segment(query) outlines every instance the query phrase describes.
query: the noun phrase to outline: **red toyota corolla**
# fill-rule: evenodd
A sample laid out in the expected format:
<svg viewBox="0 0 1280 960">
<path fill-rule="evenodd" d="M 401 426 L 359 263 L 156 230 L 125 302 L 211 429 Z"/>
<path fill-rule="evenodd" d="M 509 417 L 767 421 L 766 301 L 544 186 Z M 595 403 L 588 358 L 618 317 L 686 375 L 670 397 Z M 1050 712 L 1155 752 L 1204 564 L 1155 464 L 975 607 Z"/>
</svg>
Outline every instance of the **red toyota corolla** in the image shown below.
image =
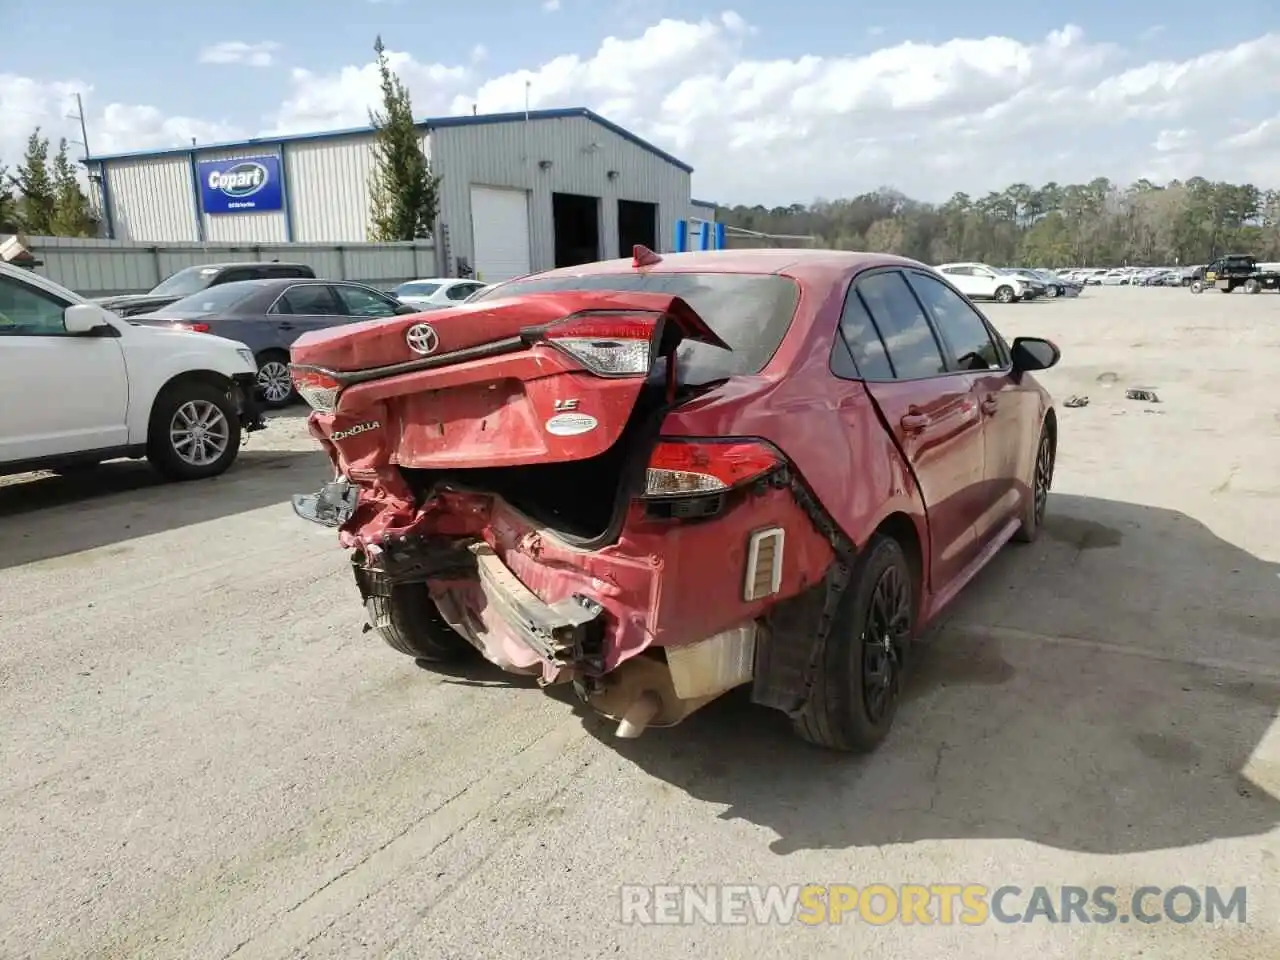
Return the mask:
<svg viewBox="0 0 1280 960">
<path fill-rule="evenodd" d="M 536 675 L 543 684 L 572 682 L 581 698 L 632 737 L 649 725 L 671 725 L 730 688 L 750 683 L 754 702 L 787 712 L 800 736 L 830 748 L 865 751 L 881 743 L 892 723 L 913 638 L 1010 539 L 1033 540 L 1041 526 L 1053 473 L 1058 425 L 1050 398 L 1030 373 L 1056 364 L 1060 351 L 1045 339 L 1017 338 L 1010 347 L 976 308 L 928 266 L 898 257 L 841 251 L 765 250 L 658 255 L 638 247 L 633 258 L 557 270 L 507 282 L 456 308 L 306 334 L 293 345 L 293 381 L 313 409 L 309 428 L 332 458 L 336 477 L 317 494 L 293 498 L 300 516 L 338 528 L 371 624 L 393 648 L 424 661 L 444 661 L 476 651 L 508 671 Z"/>
</svg>

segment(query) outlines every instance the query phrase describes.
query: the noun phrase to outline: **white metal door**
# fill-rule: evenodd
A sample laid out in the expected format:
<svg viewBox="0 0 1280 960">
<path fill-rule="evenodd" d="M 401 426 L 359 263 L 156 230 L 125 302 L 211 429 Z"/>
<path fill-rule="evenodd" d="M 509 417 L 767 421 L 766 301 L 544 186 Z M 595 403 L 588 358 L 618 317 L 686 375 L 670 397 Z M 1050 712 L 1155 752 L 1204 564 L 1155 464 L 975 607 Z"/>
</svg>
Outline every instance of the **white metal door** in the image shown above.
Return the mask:
<svg viewBox="0 0 1280 960">
<path fill-rule="evenodd" d="M 523 190 L 472 185 L 471 190 L 471 209 L 474 267 L 477 279 L 486 283 L 495 283 L 531 273 L 530 235 L 528 193 Z"/>
</svg>

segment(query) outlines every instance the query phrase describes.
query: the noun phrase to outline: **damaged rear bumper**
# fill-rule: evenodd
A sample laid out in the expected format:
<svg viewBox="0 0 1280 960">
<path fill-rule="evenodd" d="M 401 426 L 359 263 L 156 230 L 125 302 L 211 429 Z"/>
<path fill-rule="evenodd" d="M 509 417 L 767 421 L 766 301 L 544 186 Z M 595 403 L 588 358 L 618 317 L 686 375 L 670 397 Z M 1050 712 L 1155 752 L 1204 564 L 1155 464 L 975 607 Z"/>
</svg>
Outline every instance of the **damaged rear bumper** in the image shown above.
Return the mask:
<svg viewBox="0 0 1280 960">
<path fill-rule="evenodd" d="M 292 498 L 292 504 L 295 514 L 304 519 L 328 527 L 336 528 L 346 522 L 353 514 L 358 503 L 358 488 L 346 480 L 340 479 L 324 484 L 316 494 L 295 494 Z"/>
</svg>

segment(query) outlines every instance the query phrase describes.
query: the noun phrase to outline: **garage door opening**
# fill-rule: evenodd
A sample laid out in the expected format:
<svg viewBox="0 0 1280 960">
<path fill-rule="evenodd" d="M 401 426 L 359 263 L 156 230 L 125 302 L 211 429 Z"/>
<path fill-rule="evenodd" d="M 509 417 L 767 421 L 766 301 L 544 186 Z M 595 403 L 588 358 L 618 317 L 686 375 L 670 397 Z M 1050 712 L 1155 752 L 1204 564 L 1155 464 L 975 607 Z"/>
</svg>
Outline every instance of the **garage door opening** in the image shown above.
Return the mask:
<svg viewBox="0 0 1280 960">
<path fill-rule="evenodd" d="M 530 237 L 528 195 L 524 190 L 477 185 L 471 187 L 471 212 L 475 279 L 488 283 L 494 283 L 526 275 L 531 272 Z"/>
<path fill-rule="evenodd" d="M 619 257 L 629 257 L 634 246 L 638 244 L 657 251 L 658 211 L 657 204 L 637 201 L 618 200 L 618 211 Z"/>
<path fill-rule="evenodd" d="M 561 193 L 552 193 L 554 231 L 555 267 L 559 268 L 593 262 L 600 259 L 599 198 L 587 196 Z"/>
</svg>

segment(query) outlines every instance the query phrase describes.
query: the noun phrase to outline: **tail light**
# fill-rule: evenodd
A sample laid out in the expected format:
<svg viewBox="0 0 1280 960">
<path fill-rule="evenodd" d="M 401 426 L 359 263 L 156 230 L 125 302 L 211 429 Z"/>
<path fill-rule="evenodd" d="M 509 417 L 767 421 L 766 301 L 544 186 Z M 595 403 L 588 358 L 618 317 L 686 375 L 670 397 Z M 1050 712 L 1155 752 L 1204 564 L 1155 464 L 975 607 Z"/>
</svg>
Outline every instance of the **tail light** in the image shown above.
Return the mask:
<svg viewBox="0 0 1280 960">
<path fill-rule="evenodd" d="M 321 413 L 330 413 L 334 410 L 341 385 L 331 377 L 321 372 L 310 370 L 291 370 L 291 378 L 298 393 L 310 407 Z"/>
<path fill-rule="evenodd" d="M 649 460 L 644 497 L 649 498 L 683 497 L 724 492 L 754 480 L 778 468 L 784 461 L 780 452 L 765 442 L 742 439 L 716 440 L 690 440 L 660 439 Z"/>
<path fill-rule="evenodd" d="M 653 365 L 658 318 L 629 315 L 624 317 L 595 314 L 572 317 L 549 326 L 543 334 L 545 340 L 580 362 L 595 374 L 607 377 L 647 375 Z"/>
<path fill-rule="evenodd" d="M 201 322 L 185 322 L 175 321 L 170 325 L 176 329 L 202 333 L 208 333 L 212 330 L 209 324 Z"/>
</svg>

